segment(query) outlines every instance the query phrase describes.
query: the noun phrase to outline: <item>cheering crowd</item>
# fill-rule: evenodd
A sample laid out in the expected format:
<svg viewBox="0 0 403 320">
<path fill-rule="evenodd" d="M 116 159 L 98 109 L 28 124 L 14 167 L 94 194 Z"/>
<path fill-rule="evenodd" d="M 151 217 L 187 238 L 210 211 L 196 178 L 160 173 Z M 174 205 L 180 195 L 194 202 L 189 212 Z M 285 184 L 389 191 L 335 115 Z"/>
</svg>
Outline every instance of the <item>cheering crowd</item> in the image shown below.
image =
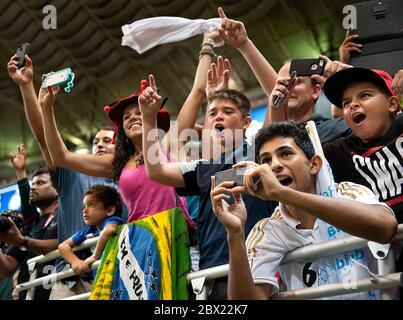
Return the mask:
<svg viewBox="0 0 403 320">
<path fill-rule="evenodd" d="M 398 96 L 403 94 L 403 69 L 392 76 L 382 70 L 360 68 L 351 66 L 350 53 L 361 47 L 353 42 L 356 37 L 348 33 L 340 48 L 340 61 L 333 61 L 324 55 L 319 58 L 325 63 L 323 74 L 291 77 L 291 61 L 286 61 L 277 73 L 255 46 L 241 21 L 231 20 L 218 8 L 221 24 L 216 31 L 204 33 L 193 87 L 174 122 L 163 108 L 166 100 L 158 91 L 158 78 L 146 74 L 134 93 L 107 105 L 104 110 L 112 126 L 100 128 L 93 140 L 92 154 L 83 155 L 68 150 L 59 131 L 54 110 L 58 99 L 63 99 L 58 87 L 41 87 L 37 96 L 34 84 L 34 62 L 27 55 L 24 67 L 18 69 L 16 56 L 12 56 L 7 66 L 10 77 L 20 88 L 27 120 L 41 150 L 46 166 L 34 173 L 31 187 L 25 172 L 27 155 L 23 145 L 18 146 L 18 153 L 10 159 L 16 171 L 21 198 L 20 227 L 15 219 L 7 218 L 10 226 L 0 233 L 0 240 L 9 245 L 0 256 L 0 277 L 15 276 L 14 285 L 29 281 L 27 259 L 58 249 L 61 256 L 51 263 L 53 273 L 72 268 L 75 275 L 35 289 L 34 299 L 61 299 L 92 291 L 89 299 L 194 299 L 185 278 L 188 272 L 229 264 L 229 277 L 206 281 L 208 299 L 271 299 L 281 290 L 293 290 L 332 283 L 358 281 L 376 273 L 376 258 L 368 247 L 321 258 L 314 261 L 281 264 L 286 254 L 300 247 L 353 235 L 381 244 L 392 243 L 398 224 L 403 222 L 402 172 L 403 146 L 403 118 Z M 229 88 L 232 63 L 214 52 L 215 43 L 222 41 L 242 54 L 268 98 L 268 105 L 263 126 L 251 141 L 244 136 L 251 123 L 251 102 L 242 92 Z M 336 299 L 380 299 L 378 289 L 332 297 Z M 334 117 L 328 118 L 315 111 L 315 105 L 321 95 L 326 95 Z M 100 236 L 94 250 L 73 251 L 73 249 L 92 236 Z M 389 253 L 396 259 L 396 271 L 403 271 L 399 242 L 392 244 Z M 241 183 L 227 177 L 219 180 L 221 171 L 244 172 Z M 205 98 L 207 105 L 202 128 L 195 122 Z M 308 122 L 316 129 L 319 140 L 314 140 L 306 126 Z M 25 299 L 26 291 L 14 291 L 14 298 Z M 49 274 L 49 269 L 41 265 L 38 277 Z M 328 176 L 326 191 L 321 183 L 322 176 Z M 398 300 L 399 292 L 395 289 L 393 296 Z M 93 264 L 100 259 L 98 270 Z"/>
</svg>

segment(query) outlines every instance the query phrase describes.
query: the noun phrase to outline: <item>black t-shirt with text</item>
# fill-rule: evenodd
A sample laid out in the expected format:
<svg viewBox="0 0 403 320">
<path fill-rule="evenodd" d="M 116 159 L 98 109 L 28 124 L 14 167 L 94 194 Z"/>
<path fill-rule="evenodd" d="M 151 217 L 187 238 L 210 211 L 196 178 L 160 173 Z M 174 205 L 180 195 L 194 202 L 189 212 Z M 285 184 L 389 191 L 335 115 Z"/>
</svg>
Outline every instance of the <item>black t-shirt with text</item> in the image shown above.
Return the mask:
<svg viewBox="0 0 403 320">
<path fill-rule="evenodd" d="M 334 176 L 336 182 L 347 181 L 351 181 L 365 186 L 369 188 L 378 196 L 379 200 L 386 203 L 392 208 L 399 223 L 403 223 L 403 198 L 402 194 L 403 182 L 403 114 L 401 114 L 395 118 L 386 134 L 369 142 L 365 143 L 355 135 L 340 139 L 333 143 L 328 143 L 323 145 L 323 149 L 326 157 L 332 169 Z"/>
</svg>

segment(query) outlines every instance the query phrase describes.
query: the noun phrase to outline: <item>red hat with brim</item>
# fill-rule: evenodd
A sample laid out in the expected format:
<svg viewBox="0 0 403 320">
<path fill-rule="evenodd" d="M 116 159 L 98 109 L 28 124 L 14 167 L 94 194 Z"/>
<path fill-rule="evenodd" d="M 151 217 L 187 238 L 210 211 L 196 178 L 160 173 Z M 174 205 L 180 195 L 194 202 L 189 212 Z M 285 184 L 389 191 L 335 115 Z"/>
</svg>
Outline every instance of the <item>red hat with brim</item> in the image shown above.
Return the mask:
<svg viewBox="0 0 403 320">
<path fill-rule="evenodd" d="M 147 86 L 147 81 L 142 79 L 141 84 L 141 88 L 139 93 L 130 95 L 108 105 L 103 108 L 107 113 L 108 118 L 109 118 L 116 128 L 121 126 L 124 109 L 128 106 L 132 104 L 138 104 L 138 99 L 141 94 Z M 166 132 L 170 129 L 170 116 L 167 110 L 162 109 L 158 112 L 157 119 L 157 126 Z M 162 101 L 161 108 L 166 104 L 167 98 L 164 98 Z"/>
<path fill-rule="evenodd" d="M 324 92 L 327 98 L 331 103 L 337 107 L 342 109 L 343 92 L 351 83 L 359 81 L 365 81 L 374 83 L 375 85 L 389 93 L 393 96 L 397 94 L 393 91 L 392 86 L 393 79 L 386 71 L 373 69 L 373 70 L 364 68 L 354 67 L 339 71 L 334 74 L 328 78 L 324 84 Z"/>
</svg>

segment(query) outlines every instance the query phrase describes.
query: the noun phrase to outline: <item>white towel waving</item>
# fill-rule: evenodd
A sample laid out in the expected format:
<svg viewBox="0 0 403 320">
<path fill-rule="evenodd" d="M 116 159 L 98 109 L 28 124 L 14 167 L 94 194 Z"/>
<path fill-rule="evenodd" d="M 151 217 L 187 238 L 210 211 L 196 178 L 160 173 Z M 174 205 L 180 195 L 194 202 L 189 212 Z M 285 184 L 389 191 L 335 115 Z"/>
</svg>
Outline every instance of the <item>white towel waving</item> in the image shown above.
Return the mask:
<svg viewBox="0 0 403 320">
<path fill-rule="evenodd" d="M 136 21 L 131 24 L 123 25 L 122 28 L 123 35 L 122 40 L 122 46 L 127 46 L 135 50 L 140 54 L 156 46 L 161 44 L 181 41 L 192 37 L 196 35 L 208 32 L 213 32 L 222 23 L 220 18 L 207 19 L 209 20 L 201 19 L 194 20 L 178 17 L 154 17 Z M 224 45 L 224 41 L 221 41 L 214 46 L 218 47 Z"/>
</svg>

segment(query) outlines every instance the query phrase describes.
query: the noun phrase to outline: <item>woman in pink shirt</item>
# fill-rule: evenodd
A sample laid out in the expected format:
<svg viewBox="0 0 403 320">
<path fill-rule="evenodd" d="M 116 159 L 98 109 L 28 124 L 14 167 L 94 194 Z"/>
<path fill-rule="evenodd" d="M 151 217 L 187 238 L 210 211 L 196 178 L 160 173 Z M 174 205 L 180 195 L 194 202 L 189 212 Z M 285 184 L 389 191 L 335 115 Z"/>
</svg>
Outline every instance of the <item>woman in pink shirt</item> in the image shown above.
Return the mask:
<svg viewBox="0 0 403 320">
<path fill-rule="evenodd" d="M 113 179 L 118 182 L 120 193 L 128 209 L 128 223 L 175 207 L 180 207 L 184 214 L 189 227 L 194 230 L 194 223 L 189 216 L 186 206 L 186 202 L 185 198 L 177 196 L 174 188 L 156 183 L 148 178 L 145 170 L 142 151 L 142 123 L 141 114 L 138 103 L 139 96 L 146 87 L 147 83 L 144 79 L 141 83 L 140 92 L 121 99 L 105 108 L 108 116 L 115 126 L 115 156 L 113 160 Z M 170 122 L 169 113 L 165 110 L 160 110 L 158 117 L 158 127 L 166 132 L 169 130 Z"/>
</svg>

